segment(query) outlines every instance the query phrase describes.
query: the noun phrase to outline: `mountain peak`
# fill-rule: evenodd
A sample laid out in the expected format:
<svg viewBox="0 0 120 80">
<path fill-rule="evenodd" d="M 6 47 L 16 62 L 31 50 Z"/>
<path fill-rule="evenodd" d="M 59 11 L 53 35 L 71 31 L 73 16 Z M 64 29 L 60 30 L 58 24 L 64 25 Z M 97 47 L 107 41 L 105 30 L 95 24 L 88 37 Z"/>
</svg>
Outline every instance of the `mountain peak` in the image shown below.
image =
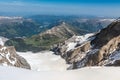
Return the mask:
<svg viewBox="0 0 120 80">
<path fill-rule="evenodd" d="M 71 30 L 69 25 L 64 22 L 62 22 L 62 23 L 44 32 L 40 34 L 41 36 L 46 34 L 51 35 L 49 34 L 57 36 L 62 38 L 63 37 L 66 35 L 66 36 L 71 37 L 76 34 Z M 69 35 L 71 36 L 68 36 Z"/>
<path fill-rule="evenodd" d="M 5 46 L 0 46 L 0 64 L 4 66 L 12 66 L 19 67 L 23 68 L 30 69 L 30 66 L 25 59 L 17 54 L 15 48 L 12 46 L 7 47 Z"/>
<path fill-rule="evenodd" d="M 119 18 L 117 21 L 113 21 L 110 25 L 107 25 L 109 26 L 105 28 L 100 31 L 101 32 L 97 34 L 96 37 L 92 42 L 93 45 L 94 43 L 95 47 L 102 47 L 103 46 L 109 41 L 115 37 L 119 36 L 120 34 L 120 23 Z"/>
<path fill-rule="evenodd" d="M 120 53 L 120 23 L 118 18 L 118 21 L 114 21 L 107 27 L 103 29 L 98 33 L 94 36 L 90 38 L 92 39 L 87 39 L 89 40 L 84 42 L 80 44 L 79 44 L 74 48 L 71 50 L 65 52 L 64 49 L 65 51 L 65 45 L 61 46 L 64 48 L 63 49 L 62 51 L 60 46 L 60 49 L 59 48 L 59 45 L 56 49 L 59 49 L 58 51 L 57 54 L 60 54 L 68 63 L 72 63 L 72 66 L 68 69 L 74 69 L 83 67 L 88 66 L 120 66 L 120 55 L 119 57 Z M 73 44 L 72 45 L 73 47 Z"/>
</svg>

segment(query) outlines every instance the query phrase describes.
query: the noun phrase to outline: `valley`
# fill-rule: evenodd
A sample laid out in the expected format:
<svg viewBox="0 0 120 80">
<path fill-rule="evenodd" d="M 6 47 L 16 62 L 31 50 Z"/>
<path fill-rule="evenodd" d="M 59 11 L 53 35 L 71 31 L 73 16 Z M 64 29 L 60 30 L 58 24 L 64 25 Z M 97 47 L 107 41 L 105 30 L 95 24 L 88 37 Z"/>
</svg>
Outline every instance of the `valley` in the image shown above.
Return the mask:
<svg viewBox="0 0 120 80">
<path fill-rule="evenodd" d="M 120 0 L 0 0 L 0 80 L 120 80 Z"/>
<path fill-rule="evenodd" d="M 88 75 L 88 73 L 92 73 L 92 71 L 96 71 L 100 72 L 100 75 L 106 73 L 103 69 L 110 70 L 108 69 L 116 70 L 115 67 L 107 68 L 109 66 L 119 66 L 119 58 L 120 60 L 119 51 L 119 24 L 119 20 L 111 19 L 89 19 L 78 19 L 76 23 L 76 17 L 69 20 L 68 18 L 64 20 L 59 22 L 59 18 L 58 21 L 55 25 L 51 27 L 52 22 L 49 26 L 45 27 L 41 27 L 39 21 L 38 21 L 30 19 L 16 18 L 4 17 L 0 19 L 2 20 L 7 20 L 9 21 L 5 23 L 1 23 L 1 24 L 5 24 L 5 28 L 3 31 L 7 34 L 6 29 L 9 33 L 9 27 L 7 30 L 6 25 L 7 25 L 12 29 L 17 32 L 21 34 L 16 35 L 12 35 L 12 33 L 8 35 L 4 35 L 1 34 L 0 41 L 1 48 L 0 51 L 0 65 L 5 67 L 1 67 L 1 68 L 6 69 L 6 67 L 9 71 L 9 68 L 14 69 L 19 73 L 19 69 L 15 68 L 17 67 L 20 68 L 24 68 L 23 69 L 20 74 L 24 72 L 29 72 L 31 73 L 27 75 L 29 76 L 30 75 L 37 74 L 33 76 L 40 78 L 37 75 L 43 74 L 40 72 L 44 72 L 46 76 L 47 75 L 51 74 L 59 76 L 59 75 L 63 74 L 67 76 L 71 76 L 71 79 L 71 80 L 76 79 L 76 80 L 83 79 L 88 79 L 83 76 Z M 19 25 L 15 25 L 12 27 L 10 27 L 9 24 L 13 24 L 18 23 L 23 25 L 25 19 L 26 22 L 28 19 L 28 23 L 24 23 L 27 24 L 23 26 L 27 29 L 23 29 L 20 25 L 20 32 L 15 29 Z M 34 21 L 35 25 L 29 26 L 29 22 L 32 23 Z M 48 76 L 52 79 L 56 79 L 56 77 Z M 27 33 L 23 36 L 21 33 L 25 34 L 22 32 L 26 32 Z M 75 77 L 79 75 L 80 73 L 82 77 Z M 46 79 L 48 79 L 41 76 L 40 77 L 41 78 Z M 36 29 L 32 29 L 34 28 L 37 23 Z M 72 75 L 71 74 L 75 73 L 75 75 Z M 70 78 L 65 78 L 70 80 L 70 79 Z M 29 70 L 24 70 L 24 69 L 28 69 Z M 54 24 L 54 19 L 53 22 Z M 39 29 L 38 27 L 39 24 Z M 111 72 L 110 75 L 112 74 Z M 107 79 L 109 78 L 108 76 Z"/>
</svg>

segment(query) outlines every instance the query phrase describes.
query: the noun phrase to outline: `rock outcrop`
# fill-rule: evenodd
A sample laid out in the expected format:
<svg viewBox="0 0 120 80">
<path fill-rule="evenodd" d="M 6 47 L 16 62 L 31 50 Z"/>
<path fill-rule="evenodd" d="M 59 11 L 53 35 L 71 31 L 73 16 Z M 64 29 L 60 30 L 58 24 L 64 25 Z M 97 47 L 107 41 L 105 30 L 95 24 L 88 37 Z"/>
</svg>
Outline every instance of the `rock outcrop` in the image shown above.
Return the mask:
<svg viewBox="0 0 120 80">
<path fill-rule="evenodd" d="M 0 65 L 7 66 L 13 66 L 23 68 L 30 69 L 30 65 L 28 64 L 26 60 L 17 54 L 15 48 L 11 46 L 10 47 L 0 46 Z"/>
<path fill-rule="evenodd" d="M 89 41 L 87 42 L 86 42 L 82 45 L 78 47 L 74 48 L 76 49 L 71 50 L 66 53 L 66 60 L 68 63 L 72 63 L 71 64 L 80 60 L 86 55 L 87 51 L 89 51 L 91 46 Z"/>
<path fill-rule="evenodd" d="M 69 42 L 69 40 L 60 47 L 60 44 L 59 47 L 57 49 L 60 55 L 64 58 L 65 58 L 66 62 L 72 64 L 70 68 L 67 69 L 75 69 L 84 67 L 89 66 L 120 66 L 120 21 L 119 19 L 113 22 L 107 27 L 103 29 L 93 37 L 89 38 L 88 37 L 85 41 L 81 41 L 79 38 L 76 44 L 75 45 L 70 43 Z M 70 49 L 69 49 L 65 46 L 73 47 Z M 75 40 L 75 39 L 76 38 L 72 39 Z M 67 44 L 68 42 L 69 44 Z"/>
<path fill-rule="evenodd" d="M 75 32 L 70 29 L 70 25 L 69 25 L 64 22 L 63 23 L 48 30 L 40 34 L 40 37 L 42 37 L 46 35 L 53 35 L 60 38 L 67 38 L 68 37 L 69 38 L 74 35 L 75 35 Z"/>
<path fill-rule="evenodd" d="M 67 63 L 72 64 L 81 60 L 86 54 L 90 49 L 91 47 L 90 40 L 93 39 L 94 35 L 93 37 L 94 34 L 85 34 L 87 35 L 79 36 L 73 36 L 73 37 L 69 39 L 64 42 L 57 45 L 55 46 L 57 47 L 55 47 L 51 50 L 55 52 L 55 54 L 59 55 L 65 59 Z"/>
<path fill-rule="evenodd" d="M 120 47 L 119 48 L 120 44 L 120 23 L 118 19 L 117 21 L 115 21 L 112 23 L 106 28 L 102 30 L 97 34 L 95 39 L 91 41 L 92 46 L 93 45 L 91 49 L 86 55 L 83 59 L 75 63 L 74 62 L 73 68 L 79 68 L 87 66 L 119 66 L 120 64 L 120 56 L 116 56 L 116 55 L 120 55 L 120 51 L 119 53 Z"/>
</svg>

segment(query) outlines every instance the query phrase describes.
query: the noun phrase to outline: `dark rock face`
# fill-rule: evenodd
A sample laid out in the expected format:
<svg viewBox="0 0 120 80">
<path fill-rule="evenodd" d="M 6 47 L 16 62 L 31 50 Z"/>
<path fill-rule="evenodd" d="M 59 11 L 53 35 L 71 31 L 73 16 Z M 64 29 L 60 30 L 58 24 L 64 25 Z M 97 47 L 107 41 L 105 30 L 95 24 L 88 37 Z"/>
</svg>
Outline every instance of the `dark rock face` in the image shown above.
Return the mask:
<svg viewBox="0 0 120 80">
<path fill-rule="evenodd" d="M 30 69 L 30 65 L 28 64 L 26 60 L 17 54 L 16 55 L 16 51 L 15 48 L 11 46 L 11 47 L 0 46 L 0 64 L 4 66 L 13 66 L 23 68 Z"/>
<path fill-rule="evenodd" d="M 68 64 L 74 64 L 83 59 L 87 53 L 91 48 L 91 45 L 89 40 L 94 36 L 94 34 L 90 34 L 90 35 L 77 36 L 73 36 L 73 37 L 69 39 L 64 42 L 57 45 L 55 46 L 57 47 L 55 47 L 51 50 L 55 52 L 55 54 L 59 55 L 63 58 L 65 59 Z"/>
<path fill-rule="evenodd" d="M 66 60 L 68 63 L 72 63 L 76 62 L 80 60 L 85 56 L 87 51 L 90 50 L 90 42 L 85 42 L 83 45 L 79 46 L 74 49 L 67 52 L 66 55 Z"/>
<path fill-rule="evenodd" d="M 91 43 L 95 45 L 95 47 L 101 47 L 108 43 L 109 41 L 115 37 L 119 36 L 120 34 L 120 22 L 118 21 L 114 21 L 116 22 L 111 23 L 108 27 L 101 30 L 100 33 L 97 34 L 96 37 Z"/>
<path fill-rule="evenodd" d="M 118 21 L 114 21 L 116 22 L 111 23 L 108 27 L 100 31 L 101 32 L 97 34 L 95 39 L 91 41 L 91 42 L 93 46 L 91 50 L 92 51 L 89 51 L 83 59 L 73 64 L 73 69 L 75 68 L 79 68 L 87 66 L 104 66 L 102 65 L 107 66 L 119 66 L 120 64 L 119 65 L 120 58 L 119 54 L 120 54 L 119 50 L 120 48 L 119 46 L 120 42 L 120 22 Z M 117 57 L 115 56 L 118 55 Z"/>
<path fill-rule="evenodd" d="M 117 20 L 112 23 L 106 28 L 102 29 L 99 33 L 96 34 L 94 39 L 93 40 L 91 39 L 88 41 L 83 42 L 80 44 L 76 44 L 76 48 L 75 46 L 74 49 L 67 51 L 66 50 L 65 44 L 61 47 L 58 48 L 59 51 L 61 56 L 63 56 L 68 63 L 72 64 L 70 68 L 67 69 L 75 69 L 84 67 L 89 66 L 120 66 L 120 21 L 118 20 Z"/>
</svg>

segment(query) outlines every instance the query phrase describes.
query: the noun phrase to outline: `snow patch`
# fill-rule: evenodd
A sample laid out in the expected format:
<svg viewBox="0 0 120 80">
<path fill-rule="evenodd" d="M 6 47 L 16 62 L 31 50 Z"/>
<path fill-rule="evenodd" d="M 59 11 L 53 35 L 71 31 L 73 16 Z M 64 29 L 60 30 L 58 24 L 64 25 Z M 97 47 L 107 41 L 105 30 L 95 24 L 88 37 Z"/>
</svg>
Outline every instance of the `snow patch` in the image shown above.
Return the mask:
<svg viewBox="0 0 120 80">
<path fill-rule="evenodd" d="M 0 45 L 3 46 L 4 46 L 4 44 L 8 39 L 4 37 L 1 37 L 0 35 Z"/>
<path fill-rule="evenodd" d="M 16 58 L 12 58 L 15 60 L 10 60 L 10 55 L 9 51 L 6 55 L 7 60 L 13 65 L 16 63 Z"/>
<path fill-rule="evenodd" d="M 8 66 L 7 62 L 5 62 L 1 64 L 4 66 Z"/>
<path fill-rule="evenodd" d="M 117 19 L 101 19 L 98 21 L 108 21 L 112 22 Z"/>
<path fill-rule="evenodd" d="M 74 49 L 77 44 L 77 43 L 72 42 L 68 44 L 67 47 L 68 47 L 66 51 L 68 51 Z"/>
<path fill-rule="evenodd" d="M 66 41 L 65 44 L 66 42 L 67 50 L 65 51 L 70 51 L 71 50 L 76 48 L 74 47 L 78 44 L 81 44 L 92 39 L 89 37 L 92 37 L 94 34 L 95 33 L 90 33 L 85 35 L 79 36 L 74 36 Z"/>
<path fill-rule="evenodd" d="M 4 51 L 8 48 L 6 47 L 2 47 L 0 50 L 0 51 Z"/>
<path fill-rule="evenodd" d="M 2 45 L 3 47 L 4 44 L 2 40 L 2 38 L 0 38 L 0 45 Z"/>
<path fill-rule="evenodd" d="M 0 16 L 0 20 L 5 19 L 22 19 L 22 17 L 14 17 L 16 16 L 12 17 L 4 16 Z"/>
<path fill-rule="evenodd" d="M 75 41 L 81 43 L 82 43 L 89 40 L 89 36 L 90 37 L 94 35 L 94 33 L 90 33 L 82 36 L 75 36 L 77 37 Z"/>
</svg>

